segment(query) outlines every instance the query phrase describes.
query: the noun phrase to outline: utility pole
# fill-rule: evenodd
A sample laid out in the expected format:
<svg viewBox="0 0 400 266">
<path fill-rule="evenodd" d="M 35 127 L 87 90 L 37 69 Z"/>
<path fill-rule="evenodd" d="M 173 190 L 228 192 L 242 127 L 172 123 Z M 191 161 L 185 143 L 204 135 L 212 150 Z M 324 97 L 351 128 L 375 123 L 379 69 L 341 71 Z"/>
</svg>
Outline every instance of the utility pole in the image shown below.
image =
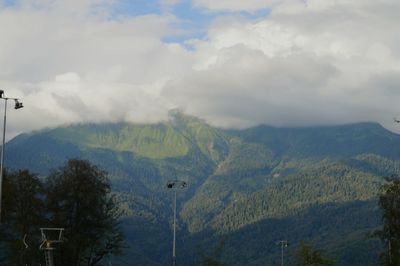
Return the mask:
<svg viewBox="0 0 400 266">
<path fill-rule="evenodd" d="M 4 90 L 0 90 L 0 99 L 5 101 L 4 108 L 3 128 L 2 145 L 1 151 L 0 166 L 0 223 L 1 225 L 2 211 L 2 207 L 1 209 L 2 203 L 2 191 L 3 171 L 4 166 L 5 150 L 5 144 L 6 124 L 7 103 L 8 100 L 14 100 L 15 104 L 14 109 L 19 109 L 23 108 L 23 105 L 18 98 L 14 98 L 4 97 Z"/>
<path fill-rule="evenodd" d="M 173 219 L 173 239 L 172 258 L 172 266 L 176 266 L 176 220 L 177 194 L 177 189 L 184 189 L 187 187 L 187 183 L 184 181 L 178 180 L 174 180 L 172 181 L 168 181 L 167 184 L 167 188 L 169 189 L 173 189 L 174 191 L 174 202 L 173 206 L 174 210 Z"/>
<path fill-rule="evenodd" d="M 289 244 L 287 240 L 280 240 L 276 243 L 279 245 L 281 245 L 281 266 L 284 266 L 284 248 L 288 247 Z"/>
</svg>

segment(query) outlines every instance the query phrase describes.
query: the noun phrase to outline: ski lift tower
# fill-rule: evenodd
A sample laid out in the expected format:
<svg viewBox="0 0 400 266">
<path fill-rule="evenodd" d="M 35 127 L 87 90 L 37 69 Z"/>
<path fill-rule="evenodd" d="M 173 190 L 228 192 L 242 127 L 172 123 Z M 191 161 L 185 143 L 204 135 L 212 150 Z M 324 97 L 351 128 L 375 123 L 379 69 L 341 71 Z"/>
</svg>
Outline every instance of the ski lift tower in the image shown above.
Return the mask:
<svg viewBox="0 0 400 266">
<path fill-rule="evenodd" d="M 46 266 L 54 266 L 53 250 L 56 248 L 52 245 L 54 244 L 63 242 L 62 238 L 62 234 L 64 230 L 64 228 L 40 228 L 42 239 L 41 245 L 40 246 L 40 250 L 43 250 L 45 254 L 45 260 Z"/>
</svg>

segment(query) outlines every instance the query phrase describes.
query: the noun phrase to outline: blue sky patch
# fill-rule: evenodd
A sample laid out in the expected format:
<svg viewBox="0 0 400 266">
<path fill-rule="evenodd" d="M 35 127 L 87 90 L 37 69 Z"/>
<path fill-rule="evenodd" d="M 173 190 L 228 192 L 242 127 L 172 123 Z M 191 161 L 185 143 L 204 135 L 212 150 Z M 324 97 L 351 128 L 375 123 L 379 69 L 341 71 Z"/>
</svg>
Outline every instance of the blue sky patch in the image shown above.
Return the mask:
<svg viewBox="0 0 400 266">
<path fill-rule="evenodd" d="M 133 0 L 135 1 L 127 0 L 119 0 L 114 6 L 112 12 L 113 16 L 136 16 L 152 14 L 158 14 L 158 15 L 162 14 L 161 6 L 160 6 L 158 1 L 156 0 Z"/>
</svg>

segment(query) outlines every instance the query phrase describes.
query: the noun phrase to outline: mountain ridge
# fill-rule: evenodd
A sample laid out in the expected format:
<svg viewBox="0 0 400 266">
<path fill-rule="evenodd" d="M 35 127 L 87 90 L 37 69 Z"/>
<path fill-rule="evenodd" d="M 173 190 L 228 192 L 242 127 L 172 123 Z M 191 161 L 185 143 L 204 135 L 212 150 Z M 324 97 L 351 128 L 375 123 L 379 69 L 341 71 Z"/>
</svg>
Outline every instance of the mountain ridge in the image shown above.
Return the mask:
<svg viewBox="0 0 400 266">
<path fill-rule="evenodd" d="M 296 246 L 309 231 L 308 239 L 325 247 L 343 263 L 348 253 L 345 242 L 350 240 L 352 247 L 378 246 L 375 241 L 364 245 L 360 236 L 379 226 L 379 213 L 376 208 L 376 195 L 385 175 L 399 172 L 400 151 L 396 149 L 400 143 L 400 136 L 385 129 L 377 123 L 360 123 L 348 125 L 304 128 L 279 128 L 263 125 L 243 130 L 226 130 L 210 126 L 201 119 L 178 112 L 172 112 L 169 121 L 151 125 L 126 123 L 86 124 L 73 125 L 20 135 L 8 142 L 6 146 L 6 166 L 13 168 L 26 168 L 43 176 L 69 158 L 87 159 L 109 172 L 113 187 L 127 213 L 122 222 L 129 241 L 130 248 L 127 256 L 146 265 L 165 265 L 169 259 L 169 245 L 160 243 L 160 236 L 170 237 L 172 198 L 165 185 L 168 180 L 182 179 L 189 183 L 188 190 L 178 192 L 179 235 L 177 244 L 185 255 L 181 257 L 183 265 L 194 265 L 199 259 L 199 245 L 207 251 L 213 248 L 210 240 L 227 239 L 221 258 L 231 262 L 235 265 L 263 265 L 277 259 L 278 250 L 274 250 L 272 243 L 278 239 L 268 238 L 270 227 L 277 231 L 273 235 L 288 238 L 286 232 L 275 223 L 290 221 L 294 237 L 290 240 Z M 377 261 L 371 255 L 359 254 L 361 265 L 371 265 Z M 260 245 L 269 246 L 271 250 L 256 255 L 249 249 L 260 250 Z M 256 240 L 242 239 L 254 235 L 253 229 L 266 236 Z M 364 219 L 362 227 L 358 229 L 354 219 Z M 323 235 L 331 236 L 333 240 L 329 241 L 320 235 L 323 230 L 328 230 Z M 335 236 L 335 232 L 347 232 L 343 239 Z M 316 223 L 312 226 L 307 225 L 306 216 Z M 250 243 L 246 248 L 241 245 L 241 240 Z M 327 222 L 326 213 L 332 213 Z M 354 206 L 363 206 L 358 211 Z M 336 226 L 331 228 L 323 223 Z"/>
</svg>

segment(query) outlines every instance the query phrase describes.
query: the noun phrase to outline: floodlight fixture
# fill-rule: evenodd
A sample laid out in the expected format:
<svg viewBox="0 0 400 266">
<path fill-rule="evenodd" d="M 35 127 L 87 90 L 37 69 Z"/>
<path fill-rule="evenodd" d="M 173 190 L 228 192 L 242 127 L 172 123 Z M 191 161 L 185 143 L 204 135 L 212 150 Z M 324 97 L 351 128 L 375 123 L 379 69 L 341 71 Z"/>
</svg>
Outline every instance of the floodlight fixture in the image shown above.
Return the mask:
<svg viewBox="0 0 400 266">
<path fill-rule="evenodd" d="M 173 181 L 168 181 L 167 184 L 167 188 L 172 189 L 176 189 L 178 188 L 183 189 L 187 187 L 187 182 L 179 180 L 171 180 Z"/>
<path fill-rule="evenodd" d="M 19 109 L 24 107 L 22 102 L 21 102 L 17 99 L 13 100 L 15 101 L 15 104 L 14 109 Z"/>
</svg>

